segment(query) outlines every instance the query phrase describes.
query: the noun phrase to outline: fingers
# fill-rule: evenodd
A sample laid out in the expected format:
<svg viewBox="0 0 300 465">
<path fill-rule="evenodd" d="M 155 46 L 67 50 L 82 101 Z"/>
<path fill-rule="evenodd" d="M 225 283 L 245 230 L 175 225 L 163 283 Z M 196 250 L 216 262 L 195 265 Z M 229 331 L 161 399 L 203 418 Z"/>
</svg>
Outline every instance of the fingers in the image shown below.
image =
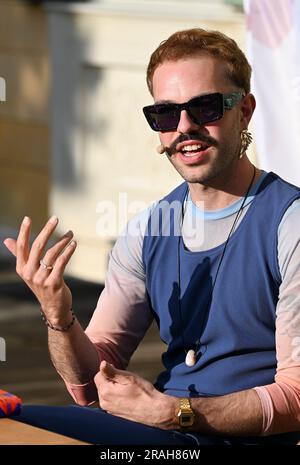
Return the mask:
<svg viewBox="0 0 300 465">
<path fill-rule="evenodd" d="M 56 260 L 61 253 L 62 253 L 65 248 L 70 242 L 73 237 L 73 232 L 69 230 L 66 234 L 61 237 L 61 238 L 52 248 L 47 251 L 43 258 L 43 261 L 47 264 L 53 266 Z"/>
<path fill-rule="evenodd" d="M 33 242 L 30 254 L 28 258 L 28 263 L 27 261 L 28 268 L 33 271 L 40 267 L 39 262 L 43 255 L 45 248 L 50 237 L 53 233 L 58 223 L 58 219 L 56 216 L 52 216 L 48 221 L 44 227 Z"/>
<path fill-rule="evenodd" d="M 46 253 L 44 257 L 43 256 L 44 251 L 51 236 L 55 230 L 58 223 L 58 218 L 54 215 L 48 221 L 34 241 L 30 251 L 29 239 L 30 241 L 31 219 L 28 217 L 24 217 L 20 229 L 17 241 L 11 238 L 5 239 L 4 243 L 10 252 L 17 257 L 17 262 L 16 271 L 32 289 L 32 285 L 40 285 L 50 278 L 57 286 L 63 282 L 63 275 L 65 268 L 76 248 L 76 243 L 73 239 L 73 232 L 69 231 L 52 247 Z M 50 267 L 41 267 L 40 261 L 43 257 L 43 262 Z"/>
<path fill-rule="evenodd" d="M 54 265 L 58 257 L 63 253 L 64 249 L 68 246 L 70 242 L 73 237 L 73 231 L 68 231 L 52 248 L 47 251 L 42 260 L 44 264 L 50 268 L 47 268 L 40 266 L 36 273 L 36 279 L 38 282 L 42 282 L 46 280 L 49 276 L 49 272 L 51 273 L 54 267 Z M 59 277 L 59 282 L 62 283 L 62 276 Z"/>
<path fill-rule="evenodd" d="M 100 371 L 98 372 L 99 378 L 103 377 L 107 380 L 110 381 L 124 385 L 132 384 L 133 383 L 136 376 L 133 373 L 115 368 L 114 365 L 111 364 L 106 361 L 102 360 L 100 366 Z"/>
<path fill-rule="evenodd" d="M 4 244 L 11 253 L 16 257 L 17 253 L 17 243 L 15 239 L 10 238 L 6 238 L 3 242 Z"/>
<path fill-rule="evenodd" d="M 29 247 L 29 242 L 31 226 L 31 220 L 29 217 L 25 216 L 22 222 L 16 244 L 17 260 L 16 264 L 17 272 L 21 271 L 23 267 L 27 262 L 29 255 L 30 248 Z"/>
<path fill-rule="evenodd" d="M 55 262 L 53 266 L 53 269 L 49 277 L 49 280 L 51 277 L 51 281 L 55 281 L 60 282 L 62 281 L 63 274 L 66 267 L 71 257 L 75 251 L 77 245 L 76 241 L 72 240 L 65 248 L 61 254 L 58 257 Z"/>
<path fill-rule="evenodd" d="M 106 361 L 102 360 L 100 365 L 100 369 L 98 373 L 95 375 L 94 379 L 95 383 L 98 388 L 103 388 L 104 384 L 108 382 L 111 383 L 115 384 L 115 378 L 114 380 L 115 375 L 114 371 L 114 367 Z"/>
<path fill-rule="evenodd" d="M 108 378 L 112 378 L 115 376 L 116 372 L 115 368 L 105 360 L 102 360 L 100 366 L 100 371 L 104 376 Z"/>
</svg>

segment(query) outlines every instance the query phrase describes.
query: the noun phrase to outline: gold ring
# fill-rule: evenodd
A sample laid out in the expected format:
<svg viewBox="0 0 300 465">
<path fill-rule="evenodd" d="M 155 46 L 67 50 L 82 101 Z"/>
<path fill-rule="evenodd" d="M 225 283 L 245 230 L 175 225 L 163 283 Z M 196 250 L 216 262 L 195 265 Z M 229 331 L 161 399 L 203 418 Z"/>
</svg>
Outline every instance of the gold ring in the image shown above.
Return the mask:
<svg viewBox="0 0 300 465">
<path fill-rule="evenodd" d="M 52 270 L 53 268 L 53 266 L 49 265 L 47 265 L 41 258 L 40 262 L 39 262 L 41 267 L 46 270 Z"/>
</svg>

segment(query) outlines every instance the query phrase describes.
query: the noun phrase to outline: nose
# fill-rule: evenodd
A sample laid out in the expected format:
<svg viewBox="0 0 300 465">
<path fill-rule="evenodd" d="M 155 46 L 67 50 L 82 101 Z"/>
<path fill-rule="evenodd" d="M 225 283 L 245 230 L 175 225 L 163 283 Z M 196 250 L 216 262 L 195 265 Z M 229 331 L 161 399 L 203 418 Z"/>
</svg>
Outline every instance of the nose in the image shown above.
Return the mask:
<svg viewBox="0 0 300 465">
<path fill-rule="evenodd" d="M 186 110 L 182 110 L 180 115 L 180 119 L 177 128 L 177 132 L 182 133 L 187 133 L 193 130 L 195 130 L 199 129 L 199 125 L 198 125 L 192 121 L 192 120 L 189 116 Z"/>
</svg>

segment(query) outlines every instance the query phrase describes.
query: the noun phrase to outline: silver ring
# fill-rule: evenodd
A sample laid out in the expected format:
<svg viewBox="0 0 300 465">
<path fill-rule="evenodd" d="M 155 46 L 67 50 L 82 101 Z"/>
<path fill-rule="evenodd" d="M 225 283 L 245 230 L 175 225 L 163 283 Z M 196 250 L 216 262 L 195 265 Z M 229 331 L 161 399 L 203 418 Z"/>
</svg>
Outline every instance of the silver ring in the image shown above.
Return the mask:
<svg viewBox="0 0 300 465">
<path fill-rule="evenodd" d="M 53 268 L 53 266 L 49 265 L 47 265 L 41 258 L 40 262 L 39 262 L 41 267 L 46 270 L 52 270 Z"/>
</svg>

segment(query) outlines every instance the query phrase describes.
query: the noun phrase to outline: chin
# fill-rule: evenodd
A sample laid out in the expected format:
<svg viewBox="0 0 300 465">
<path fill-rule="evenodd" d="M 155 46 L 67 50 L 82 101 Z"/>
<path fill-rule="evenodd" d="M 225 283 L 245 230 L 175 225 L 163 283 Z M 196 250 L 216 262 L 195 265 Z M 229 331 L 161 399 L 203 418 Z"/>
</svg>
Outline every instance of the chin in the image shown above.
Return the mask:
<svg viewBox="0 0 300 465">
<path fill-rule="evenodd" d="M 189 183 L 197 183 L 205 185 L 213 184 L 224 177 L 224 175 L 231 163 L 220 163 L 212 162 L 196 166 L 184 167 L 174 164 L 175 168 L 184 180 Z"/>
<path fill-rule="evenodd" d="M 201 184 L 205 182 L 206 178 L 202 175 L 203 176 L 197 175 L 182 175 L 183 179 L 187 182 L 192 184 L 193 183 L 201 183 Z"/>
<path fill-rule="evenodd" d="M 178 170 L 176 166 L 176 168 L 178 172 L 185 181 L 189 183 L 200 183 L 202 184 L 208 181 L 213 178 L 212 173 L 204 173 L 203 171 L 203 167 L 201 170 L 197 169 L 191 170 L 193 169 L 181 169 L 181 166 Z"/>
</svg>

